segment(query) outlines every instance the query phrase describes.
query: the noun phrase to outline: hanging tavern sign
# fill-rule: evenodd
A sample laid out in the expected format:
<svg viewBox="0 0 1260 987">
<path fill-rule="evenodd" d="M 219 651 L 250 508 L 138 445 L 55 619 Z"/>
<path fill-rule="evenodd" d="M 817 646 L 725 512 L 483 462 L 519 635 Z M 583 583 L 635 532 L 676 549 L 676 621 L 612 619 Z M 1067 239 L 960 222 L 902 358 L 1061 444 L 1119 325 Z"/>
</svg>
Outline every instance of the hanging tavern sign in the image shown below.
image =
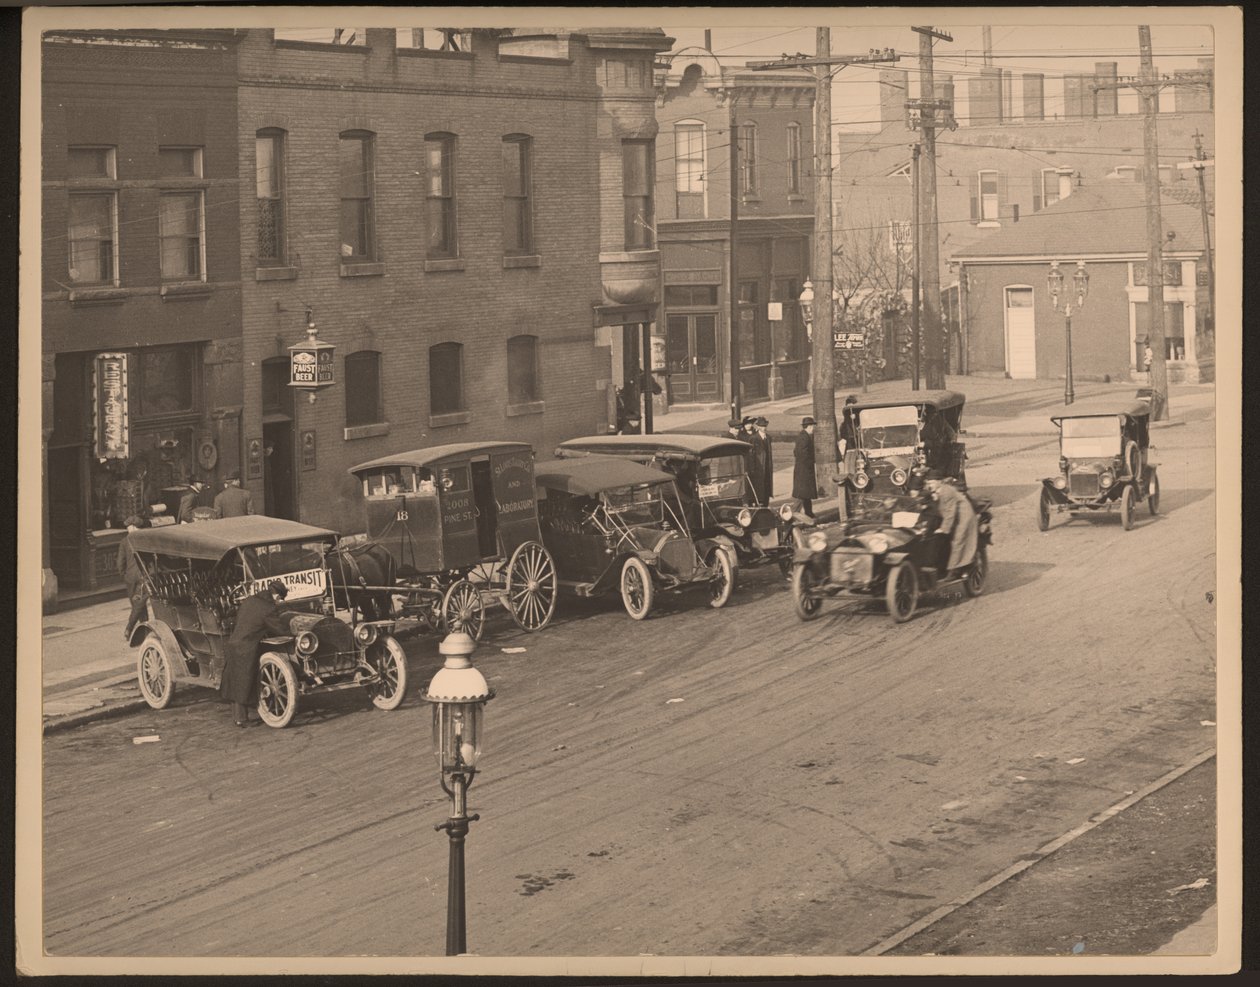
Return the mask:
<svg viewBox="0 0 1260 987">
<path fill-rule="evenodd" d="M 94 363 L 94 402 L 93 406 L 95 454 L 98 459 L 129 459 L 128 357 L 127 353 L 101 353 L 96 356 Z"/>
</svg>

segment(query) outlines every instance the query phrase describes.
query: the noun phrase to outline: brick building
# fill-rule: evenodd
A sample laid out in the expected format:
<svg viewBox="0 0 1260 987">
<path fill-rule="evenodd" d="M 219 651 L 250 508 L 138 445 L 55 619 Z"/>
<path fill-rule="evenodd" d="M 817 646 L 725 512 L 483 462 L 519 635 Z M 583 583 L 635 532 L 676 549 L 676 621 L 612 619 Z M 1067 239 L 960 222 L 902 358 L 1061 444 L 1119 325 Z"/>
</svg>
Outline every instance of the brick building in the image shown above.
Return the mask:
<svg viewBox="0 0 1260 987">
<path fill-rule="evenodd" d="M 660 30 L 544 32 L 485 30 L 435 32 L 346 28 L 336 39 L 292 40 L 268 30 L 249 30 L 240 45 L 239 136 L 242 174 L 256 176 L 255 192 L 241 197 L 245 482 L 271 513 L 353 532 L 362 524 L 350 465 L 403 449 L 481 439 L 528 441 L 543 455 L 565 438 L 606 428 L 613 388 L 634 373 L 626 358 L 641 352 L 641 336 L 656 318 L 659 266 L 652 214 L 654 143 L 652 64 L 670 42 Z M 336 384 L 311 403 L 289 392 L 287 347 L 303 337 L 309 312 L 321 340 L 335 345 Z"/>
<path fill-rule="evenodd" d="M 116 552 L 126 517 L 155 502 L 176 508 L 181 485 L 196 477 L 209 482 L 211 496 L 223 475 L 238 464 L 241 394 L 236 71 L 236 33 L 225 30 L 195 31 L 61 31 L 45 33 L 42 44 L 42 316 L 44 484 L 44 605 L 55 607 L 58 595 L 117 583 Z"/>
<path fill-rule="evenodd" d="M 763 72 L 721 66 L 711 51 L 693 46 L 674 53 L 658 76 L 656 116 L 662 133 L 658 141 L 657 212 L 661 246 L 663 315 L 659 324 L 657 378 L 665 382 L 666 400 L 683 405 L 723 404 L 730 401 L 731 185 L 730 155 L 732 120 L 737 136 L 738 203 L 735 241 L 740 392 L 744 402 L 804 393 L 809 387 L 809 345 L 797 300 L 809 272 L 813 226 L 813 111 L 815 83 L 809 71 Z"/>
</svg>

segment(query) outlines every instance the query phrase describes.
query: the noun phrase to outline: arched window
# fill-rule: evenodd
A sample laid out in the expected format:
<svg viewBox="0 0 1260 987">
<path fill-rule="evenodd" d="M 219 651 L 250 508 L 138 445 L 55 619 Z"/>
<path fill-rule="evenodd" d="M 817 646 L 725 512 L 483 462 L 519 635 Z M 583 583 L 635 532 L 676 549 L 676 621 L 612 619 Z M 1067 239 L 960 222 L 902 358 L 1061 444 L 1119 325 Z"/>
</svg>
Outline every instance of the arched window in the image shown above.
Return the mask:
<svg viewBox="0 0 1260 987">
<path fill-rule="evenodd" d="M 373 158 L 374 135 L 368 132 L 351 131 L 340 134 L 340 148 L 341 258 L 343 262 L 370 261 L 375 259 L 375 244 Z"/>
<path fill-rule="evenodd" d="M 284 131 L 273 127 L 256 131 L 256 146 L 257 250 L 257 266 L 284 266 L 287 257 L 285 216 Z"/>
<path fill-rule="evenodd" d="M 534 253 L 532 230 L 532 140 L 528 135 L 515 134 L 504 136 L 502 146 L 504 213 L 504 253 L 511 255 L 523 255 Z"/>
<path fill-rule="evenodd" d="M 705 127 L 701 121 L 683 121 L 675 124 L 675 156 L 677 211 L 677 218 L 703 218 L 705 214 L 704 183 L 705 169 Z"/>
<path fill-rule="evenodd" d="M 366 350 L 346 355 L 345 370 L 346 426 L 350 427 L 380 423 L 384 420 L 380 367 L 380 352 Z"/>
<path fill-rule="evenodd" d="M 740 187 L 743 194 L 754 194 L 757 189 L 757 129 L 754 123 L 745 123 L 739 127 L 738 138 L 738 161 L 740 177 Z"/>
<path fill-rule="evenodd" d="M 801 194 L 801 162 L 802 158 L 801 135 L 801 126 L 797 123 L 793 122 L 788 124 L 787 131 L 787 158 L 788 190 L 789 194 Z"/>
<path fill-rule="evenodd" d="M 456 135 L 448 133 L 430 133 L 425 136 L 425 149 L 427 169 L 427 203 L 428 237 L 427 256 L 431 259 L 450 259 L 458 256 L 458 241 L 456 220 L 455 169 Z"/>
<path fill-rule="evenodd" d="M 437 415 L 458 412 L 464 410 L 462 382 L 462 345 L 455 342 L 443 342 L 429 348 L 430 414 Z"/>
<path fill-rule="evenodd" d="M 535 335 L 522 334 L 510 338 L 507 343 L 508 391 L 510 404 L 521 404 L 541 400 L 540 376 L 538 358 L 538 339 Z"/>
</svg>

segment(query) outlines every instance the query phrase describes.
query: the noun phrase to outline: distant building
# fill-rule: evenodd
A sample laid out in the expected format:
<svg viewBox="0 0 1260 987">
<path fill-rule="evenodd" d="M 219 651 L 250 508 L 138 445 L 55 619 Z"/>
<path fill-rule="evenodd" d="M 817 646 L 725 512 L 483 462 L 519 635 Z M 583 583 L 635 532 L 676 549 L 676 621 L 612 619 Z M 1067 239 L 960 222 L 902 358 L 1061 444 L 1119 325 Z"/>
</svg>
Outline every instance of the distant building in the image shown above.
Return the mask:
<svg viewBox="0 0 1260 987">
<path fill-rule="evenodd" d="M 231 30 L 149 31 L 48 31 L 42 41 L 42 295 L 45 605 L 54 606 L 59 595 L 118 583 L 115 561 L 126 518 L 156 503 L 176 509 L 183 485 L 195 478 L 209 481 L 208 499 L 239 461 L 242 391 L 236 68 L 237 34 Z"/>
<path fill-rule="evenodd" d="M 744 402 L 804 393 L 809 389 L 809 345 L 798 301 L 803 283 L 809 275 L 813 226 L 813 76 L 807 71 L 763 72 L 722 66 L 709 50 L 693 47 L 673 53 L 657 78 L 658 161 L 656 188 L 662 267 L 661 365 L 657 369 L 669 403 L 685 405 L 725 404 L 730 402 L 731 130 L 734 121 L 737 160 L 736 289 L 738 297 L 739 388 Z"/>
</svg>

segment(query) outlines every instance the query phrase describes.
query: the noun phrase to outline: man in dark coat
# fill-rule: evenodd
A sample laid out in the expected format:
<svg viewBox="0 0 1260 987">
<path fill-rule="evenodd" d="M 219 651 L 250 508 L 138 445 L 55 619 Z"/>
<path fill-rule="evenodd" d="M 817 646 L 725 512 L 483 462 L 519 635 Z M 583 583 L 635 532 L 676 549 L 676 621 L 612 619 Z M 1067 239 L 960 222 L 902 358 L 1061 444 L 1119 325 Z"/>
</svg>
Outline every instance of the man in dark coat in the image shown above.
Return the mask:
<svg viewBox="0 0 1260 987">
<path fill-rule="evenodd" d="M 123 578 L 131 608 L 124 632 L 124 640 L 130 642 L 131 634 L 137 622 L 146 615 L 146 607 L 148 595 L 145 589 L 143 577 L 130 543 L 130 533 L 138 528 L 150 528 L 149 520 L 138 515 L 127 518 L 125 522 L 128 533 L 120 542 L 117 558 L 117 569 Z"/>
<path fill-rule="evenodd" d="M 771 440 L 767 433 L 768 419 L 760 415 L 753 420 L 754 428 L 749 439 L 752 449 L 749 461 L 749 473 L 756 502 L 763 505 L 768 505 L 773 492 L 773 464 Z"/>
<path fill-rule="evenodd" d="M 221 518 L 251 515 L 255 513 L 252 500 L 252 493 L 241 488 L 239 471 L 234 471 L 227 476 L 224 489 L 215 497 L 213 506 Z"/>
<path fill-rule="evenodd" d="M 744 439 L 743 428 L 743 420 L 738 418 L 732 418 L 728 420 L 727 430 L 727 435 L 732 438 Z"/>
<path fill-rule="evenodd" d="M 813 521 L 812 500 L 818 496 L 815 473 L 815 455 L 813 435 L 816 424 L 814 417 L 808 416 L 802 419 L 802 427 L 795 440 L 794 449 L 794 465 L 792 497 L 799 502 L 802 513 Z"/>
<path fill-rule="evenodd" d="M 923 476 L 925 488 L 933 500 L 941 519 L 937 532 L 949 534 L 951 540 L 947 571 L 954 574 L 970 565 L 975 556 L 978 543 L 978 517 L 968 497 L 951 484 L 945 481 L 941 472 L 935 469 L 927 469 Z"/>
<path fill-rule="evenodd" d="M 272 580 L 264 589 L 246 598 L 239 606 L 234 627 L 226 645 L 226 661 L 219 689 L 221 697 L 233 703 L 234 721 L 239 728 L 248 724 L 248 706 L 257 703 L 258 646 L 264 637 L 289 633 L 288 624 L 278 610 L 278 603 L 287 597 L 287 587 L 279 580 Z"/>
<path fill-rule="evenodd" d="M 201 506 L 199 502 L 201 494 L 207 487 L 206 483 L 200 480 L 193 480 L 189 485 L 186 493 L 182 496 L 179 506 L 177 517 L 178 523 L 191 523 L 193 519 L 193 512 L 196 507 Z"/>
</svg>

